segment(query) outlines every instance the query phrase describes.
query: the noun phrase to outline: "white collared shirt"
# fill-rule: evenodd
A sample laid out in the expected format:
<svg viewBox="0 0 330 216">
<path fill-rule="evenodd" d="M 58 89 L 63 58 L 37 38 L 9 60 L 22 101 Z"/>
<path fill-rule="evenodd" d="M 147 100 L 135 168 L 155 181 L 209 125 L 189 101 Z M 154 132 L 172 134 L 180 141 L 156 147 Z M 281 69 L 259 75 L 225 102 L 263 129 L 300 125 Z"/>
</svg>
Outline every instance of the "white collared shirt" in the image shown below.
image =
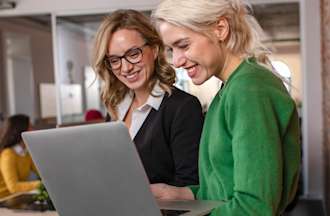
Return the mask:
<svg viewBox="0 0 330 216">
<path fill-rule="evenodd" d="M 150 94 L 145 104 L 142 105 L 134 110 L 133 109 L 132 115 L 131 126 L 130 124 L 129 132 L 132 139 L 134 139 L 136 135 L 142 126 L 143 123 L 146 119 L 152 108 L 156 110 L 158 110 L 164 97 L 165 93 L 165 91 L 160 87 L 159 83 L 156 83 L 152 91 L 152 94 Z M 118 120 L 123 121 L 130 107 L 133 100 L 133 95 L 131 92 L 127 94 L 126 93 L 125 97 L 121 103 L 119 103 L 118 108 Z"/>
</svg>

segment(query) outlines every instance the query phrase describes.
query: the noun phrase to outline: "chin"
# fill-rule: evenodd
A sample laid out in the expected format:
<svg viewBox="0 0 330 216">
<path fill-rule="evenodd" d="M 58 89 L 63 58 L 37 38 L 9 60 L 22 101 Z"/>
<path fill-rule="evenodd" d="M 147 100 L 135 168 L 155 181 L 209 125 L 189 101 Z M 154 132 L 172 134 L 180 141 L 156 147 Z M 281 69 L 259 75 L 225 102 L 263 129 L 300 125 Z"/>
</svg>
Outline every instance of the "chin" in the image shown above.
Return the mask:
<svg viewBox="0 0 330 216">
<path fill-rule="evenodd" d="M 196 85 L 201 85 L 207 80 L 201 79 L 192 79 L 192 82 Z"/>
<path fill-rule="evenodd" d="M 134 91 L 135 90 L 140 88 L 140 86 L 138 85 L 128 85 L 127 87 L 132 90 Z"/>
<path fill-rule="evenodd" d="M 135 90 L 143 89 L 143 87 L 144 85 L 140 83 L 135 83 L 133 84 L 127 85 L 128 88 L 134 91 Z"/>
</svg>

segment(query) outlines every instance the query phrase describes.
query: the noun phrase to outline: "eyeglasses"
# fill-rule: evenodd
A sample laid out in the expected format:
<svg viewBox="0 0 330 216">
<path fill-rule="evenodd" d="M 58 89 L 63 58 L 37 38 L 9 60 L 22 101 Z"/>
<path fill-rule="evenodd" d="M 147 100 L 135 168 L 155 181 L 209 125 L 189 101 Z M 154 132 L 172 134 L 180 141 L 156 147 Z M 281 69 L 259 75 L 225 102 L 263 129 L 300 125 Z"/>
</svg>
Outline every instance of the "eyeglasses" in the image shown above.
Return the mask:
<svg viewBox="0 0 330 216">
<path fill-rule="evenodd" d="M 125 58 L 125 60 L 132 64 L 135 64 L 140 63 L 143 57 L 143 52 L 142 48 L 148 45 L 146 42 L 145 44 L 139 47 L 135 47 L 128 50 L 121 56 L 106 56 L 105 61 L 105 63 L 109 69 L 113 70 L 117 70 L 121 68 L 122 64 L 122 59 Z"/>
</svg>

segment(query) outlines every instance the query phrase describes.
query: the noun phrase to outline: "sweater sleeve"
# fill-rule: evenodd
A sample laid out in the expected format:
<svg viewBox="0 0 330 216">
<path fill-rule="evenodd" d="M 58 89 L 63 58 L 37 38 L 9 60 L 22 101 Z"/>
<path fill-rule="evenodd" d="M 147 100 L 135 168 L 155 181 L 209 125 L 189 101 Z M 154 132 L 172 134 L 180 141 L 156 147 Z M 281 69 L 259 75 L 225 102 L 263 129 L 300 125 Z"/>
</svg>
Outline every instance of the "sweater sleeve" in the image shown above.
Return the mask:
<svg viewBox="0 0 330 216">
<path fill-rule="evenodd" d="M 174 120 L 171 127 L 171 139 L 170 141 L 171 149 L 174 161 L 175 171 L 175 178 L 174 182 L 169 184 L 177 186 L 183 186 L 193 184 L 198 184 L 198 154 L 200 138 L 203 124 L 203 116 L 201 106 L 197 98 L 189 96 L 184 102 L 183 100 L 175 115 Z"/>
<path fill-rule="evenodd" d="M 187 187 L 192 191 L 192 192 L 194 196 L 195 199 L 197 199 L 197 194 L 199 190 L 199 185 L 191 185 Z"/>
<path fill-rule="evenodd" d="M 40 181 L 20 181 L 18 177 L 17 167 L 16 162 L 16 157 L 14 153 L 9 149 L 4 149 L 1 156 L 0 166 L 4 181 L 10 193 L 24 192 L 29 191 L 35 189 L 40 185 Z"/>
<path fill-rule="evenodd" d="M 228 128 L 232 135 L 232 150 L 234 165 L 233 176 L 234 180 L 233 196 L 222 206 L 214 210 L 211 215 L 213 216 L 218 215 L 226 216 L 233 215 L 237 216 L 242 215 L 265 216 L 278 215 L 283 187 L 283 165 L 281 131 L 283 131 L 283 122 L 288 122 L 295 108 L 288 95 L 284 94 L 277 94 L 275 98 L 272 92 L 267 92 L 267 88 L 261 90 L 249 83 L 247 85 L 233 86 L 231 94 L 228 94 L 228 103 L 226 103 L 227 121 Z"/>
</svg>

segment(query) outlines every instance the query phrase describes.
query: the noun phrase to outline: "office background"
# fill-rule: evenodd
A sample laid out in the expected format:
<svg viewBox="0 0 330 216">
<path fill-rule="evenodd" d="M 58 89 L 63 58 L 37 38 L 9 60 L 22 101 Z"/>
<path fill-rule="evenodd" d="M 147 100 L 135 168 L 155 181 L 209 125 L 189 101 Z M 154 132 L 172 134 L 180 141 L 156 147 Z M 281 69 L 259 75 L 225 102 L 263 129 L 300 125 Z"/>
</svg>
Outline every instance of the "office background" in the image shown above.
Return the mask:
<svg viewBox="0 0 330 216">
<path fill-rule="evenodd" d="M 90 66 L 90 60 L 94 33 L 104 14 L 119 8 L 133 8 L 149 13 L 159 1 L 155 0 L 127 0 L 123 1 L 115 0 L 96 0 L 92 1 L 70 0 L 15 0 L 16 5 L 12 8 L 7 3 L 12 1 L 4 0 L 0 3 L 10 8 L 0 10 L 0 119 L 15 113 L 25 113 L 31 116 L 36 126 L 40 128 L 51 127 L 57 124 L 68 124 L 82 121 L 84 112 L 89 109 L 93 108 L 105 111 L 98 97 L 100 84 L 95 78 Z M 330 158 L 330 91 L 330 59 L 329 55 L 330 37 L 329 27 L 330 11 L 330 0 L 251 0 L 258 19 L 267 32 L 265 39 L 269 48 L 274 51 L 273 61 L 282 69 L 284 75 L 292 85 L 290 91 L 299 108 L 302 121 L 303 161 L 302 180 L 302 196 L 311 199 L 321 200 L 330 211 Z M 200 89 L 193 85 L 181 70 L 177 70 L 179 79 L 177 85 L 193 94 L 197 95 L 206 110 L 210 100 L 217 90 L 220 84 L 217 80 L 212 80 Z"/>
</svg>

